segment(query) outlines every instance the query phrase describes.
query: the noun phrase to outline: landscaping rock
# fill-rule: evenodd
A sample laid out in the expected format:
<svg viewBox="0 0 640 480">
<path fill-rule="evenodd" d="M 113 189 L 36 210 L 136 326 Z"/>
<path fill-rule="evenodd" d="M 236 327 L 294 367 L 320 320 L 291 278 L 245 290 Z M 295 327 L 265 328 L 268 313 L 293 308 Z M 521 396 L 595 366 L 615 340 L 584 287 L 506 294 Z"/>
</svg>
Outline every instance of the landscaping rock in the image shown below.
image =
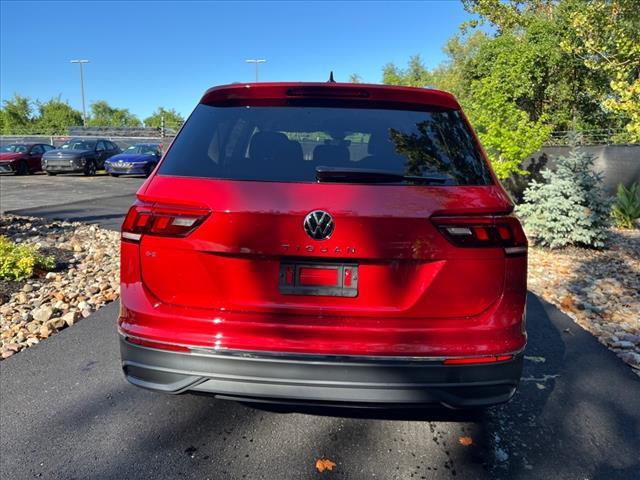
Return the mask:
<svg viewBox="0 0 640 480">
<path fill-rule="evenodd" d="M 529 251 L 529 265 L 528 288 L 542 298 L 555 305 L 580 325 L 597 337 L 599 341 L 615 352 L 640 375 L 638 367 L 640 354 L 640 230 L 611 230 L 609 249 L 601 250 L 574 248 L 551 250 L 532 246 Z"/>
<path fill-rule="evenodd" d="M 117 300 L 119 296 L 119 233 L 77 223 L 4 215 L 0 219 L 0 231 L 11 240 L 40 245 L 47 255 L 54 255 L 61 270 L 42 274 L 26 281 L 24 285 L 18 286 L 0 308 L 0 357 L 7 358 L 24 348 L 37 344 L 57 331 L 73 325 L 107 303 Z"/>
<path fill-rule="evenodd" d="M 43 323 L 47 321 L 52 317 L 53 313 L 53 309 L 48 306 L 42 306 L 37 308 L 31 312 L 32 317 L 37 321 Z"/>
</svg>

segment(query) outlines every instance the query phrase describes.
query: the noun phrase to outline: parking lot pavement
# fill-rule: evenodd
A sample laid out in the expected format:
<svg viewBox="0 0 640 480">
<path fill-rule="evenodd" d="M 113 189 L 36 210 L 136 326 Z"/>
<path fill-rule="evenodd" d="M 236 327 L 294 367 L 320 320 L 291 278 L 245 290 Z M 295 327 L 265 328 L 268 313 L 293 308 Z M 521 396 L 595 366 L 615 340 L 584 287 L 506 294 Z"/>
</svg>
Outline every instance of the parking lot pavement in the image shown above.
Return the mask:
<svg viewBox="0 0 640 480">
<path fill-rule="evenodd" d="M 106 228 L 118 229 L 128 208 L 133 202 L 135 193 L 144 181 L 142 177 L 123 177 L 115 178 L 104 175 L 89 177 L 81 175 L 59 175 L 53 177 L 41 174 L 25 176 L 0 175 L 0 213 L 8 212 L 23 215 L 38 216 L 48 218 L 59 218 L 100 224 Z"/>
<path fill-rule="evenodd" d="M 127 384 L 121 374 L 114 320 L 119 310 L 115 302 L 73 327 L 0 363 L 0 406 L 0 478 L 91 478 L 298 479 L 302 478 L 397 479 L 629 479 L 640 478 L 638 443 L 640 436 L 640 381 L 620 360 L 558 310 L 530 296 L 528 308 L 530 338 L 521 389 L 509 404 L 492 408 L 485 414 L 431 410 L 385 413 L 370 411 L 306 409 L 288 411 L 188 395 L 172 396 L 149 392 Z M 314 462 L 324 456 L 337 464 L 332 472 L 317 473 Z M 471 438 L 471 445 L 461 445 L 460 437 Z"/>
</svg>

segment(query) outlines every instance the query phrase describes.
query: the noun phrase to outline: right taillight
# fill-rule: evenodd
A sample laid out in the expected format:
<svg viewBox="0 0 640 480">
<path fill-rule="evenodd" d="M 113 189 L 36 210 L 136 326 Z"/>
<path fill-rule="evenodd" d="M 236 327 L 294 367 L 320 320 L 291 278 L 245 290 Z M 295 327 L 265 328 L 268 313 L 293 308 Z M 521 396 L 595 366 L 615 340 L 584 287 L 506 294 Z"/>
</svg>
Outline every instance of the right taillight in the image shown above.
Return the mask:
<svg viewBox="0 0 640 480">
<path fill-rule="evenodd" d="M 432 222 L 449 242 L 458 247 L 474 248 L 503 247 L 506 255 L 512 256 L 526 254 L 528 242 L 520 223 L 516 217 L 500 215 L 484 215 L 482 216 L 436 216 L 431 218 Z"/>
<path fill-rule="evenodd" d="M 121 234 L 122 239 L 132 241 L 139 241 L 142 235 L 149 235 L 179 237 L 187 236 L 201 224 L 211 212 L 203 207 L 181 206 L 138 202 L 131 207 L 122 225 Z"/>
</svg>

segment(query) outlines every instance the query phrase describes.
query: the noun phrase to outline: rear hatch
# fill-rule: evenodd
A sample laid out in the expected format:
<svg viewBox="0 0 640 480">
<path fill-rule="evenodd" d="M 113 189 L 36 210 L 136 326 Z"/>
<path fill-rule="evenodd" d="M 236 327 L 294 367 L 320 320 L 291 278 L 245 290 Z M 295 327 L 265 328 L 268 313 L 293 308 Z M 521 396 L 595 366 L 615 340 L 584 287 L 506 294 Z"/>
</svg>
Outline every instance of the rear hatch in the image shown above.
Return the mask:
<svg viewBox="0 0 640 480">
<path fill-rule="evenodd" d="M 456 105 L 402 105 L 352 104 L 342 99 L 313 100 L 285 104 L 199 104 L 166 155 L 158 171 L 138 193 L 139 203 L 125 223 L 125 234 L 140 235 L 140 258 L 143 283 L 160 301 L 171 305 L 267 315 L 311 315 L 317 318 L 373 317 L 382 319 L 470 317 L 484 312 L 503 295 L 505 276 L 505 248 L 486 248 L 482 243 L 486 236 L 493 242 L 493 225 L 512 208 L 508 197 L 492 178 L 470 129 Z M 486 233 L 478 233 L 471 225 L 487 225 Z M 452 214 L 464 221 L 451 223 Z"/>
</svg>

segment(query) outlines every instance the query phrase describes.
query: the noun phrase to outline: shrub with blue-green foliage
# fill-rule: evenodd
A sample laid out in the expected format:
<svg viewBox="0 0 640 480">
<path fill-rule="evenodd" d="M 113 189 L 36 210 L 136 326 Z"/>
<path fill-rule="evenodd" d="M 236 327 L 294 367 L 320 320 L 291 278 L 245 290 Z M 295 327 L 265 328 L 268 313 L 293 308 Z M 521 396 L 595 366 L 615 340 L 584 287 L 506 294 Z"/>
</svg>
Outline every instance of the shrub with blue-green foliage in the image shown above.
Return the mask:
<svg viewBox="0 0 640 480">
<path fill-rule="evenodd" d="M 594 157 L 574 150 L 569 156 L 557 158 L 556 169 L 542 171 L 543 182 L 532 181 L 524 193 L 524 202 L 516 208 L 516 212 L 523 221 L 527 233 L 533 242 L 551 248 L 559 248 L 571 245 L 596 248 L 606 247 L 610 222 L 610 201 L 603 191 L 601 174 L 593 170 Z"/>
</svg>

